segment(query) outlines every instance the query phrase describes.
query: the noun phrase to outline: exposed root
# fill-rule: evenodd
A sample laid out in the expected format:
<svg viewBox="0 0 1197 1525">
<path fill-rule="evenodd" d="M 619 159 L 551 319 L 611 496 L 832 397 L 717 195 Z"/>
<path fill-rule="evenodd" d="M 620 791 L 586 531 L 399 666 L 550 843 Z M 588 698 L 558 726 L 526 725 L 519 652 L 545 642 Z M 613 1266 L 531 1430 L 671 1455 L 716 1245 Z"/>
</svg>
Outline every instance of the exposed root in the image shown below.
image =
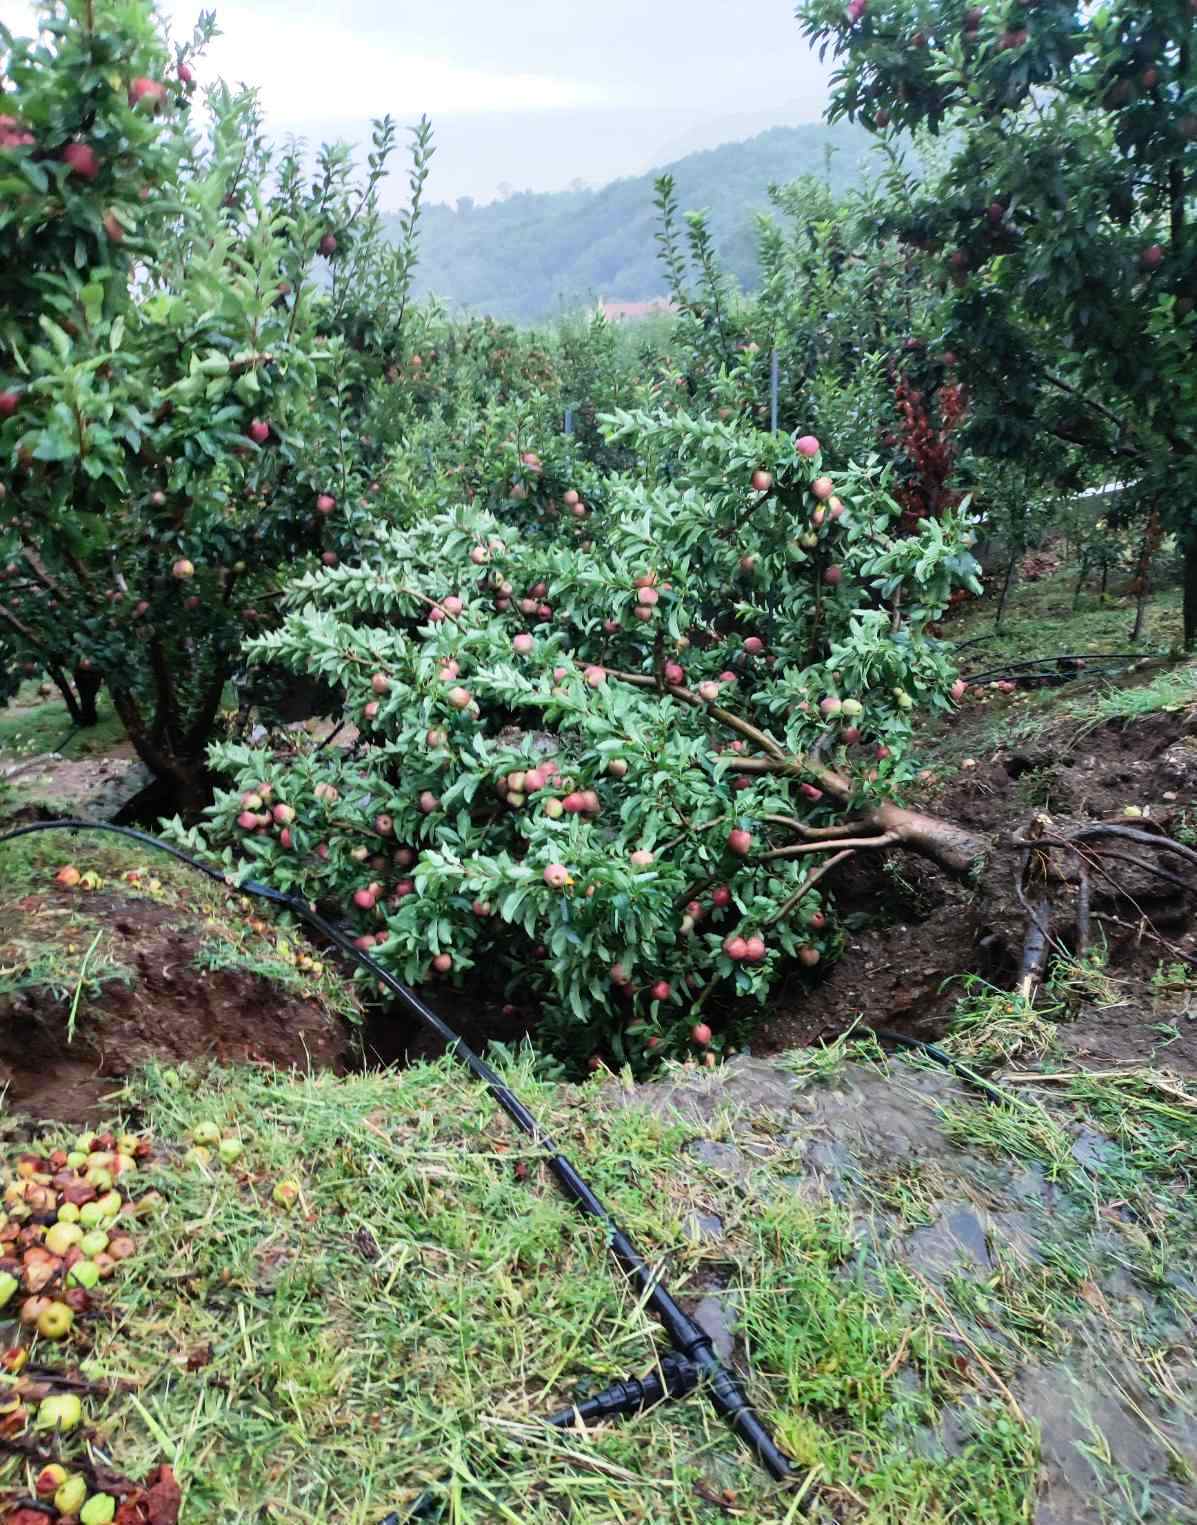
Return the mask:
<svg viewBox="0 0 1197 1525">
<path fill-rule="evenodd" d="M 1046 830 L 1047 818 L 1037 817 L 1025 832 L 1012 838 L 1013 844 L 1022 849 L 1022 865 L 1015 888 L 1028 917 L 1018 992 L 1030 1001 L 1042 979 L 1050 940 L 1050 901 L 1043 893 L 1032 907 L 1025 892 L 1033 863 L 1039 885 L 1068 880 L 1050 861 L 1052 851 L 1059 848 L 1074 855 L 1079 879 L 1076 904 L 1075 953 L 1084 958 L 1091 944 L 1091 924 L 1094 919 L 1134 932 L 1138 941 L 1147 936 L 1179 961 L 1197 966 L 1197 959 L 1160 934 L 1141 904 L 1105 865 L 1109 859 L 1127 863 L 1188 893 L 1197 893 L 1197 884 L 1150 860 L 1148 853 L 1138 856 L 1097 846 L 1104 839 L 1127 840 L 1155 854 L 1171 854 L 1197 866 L 1197 852 L 1167 836 L 1161 828 L 1143 829 L 1108 823 L 1089 824 L 1065 835 Z M 1117 897 L 1129 902 L 1139 917 L 1137 926 L 1114 916 L 1091 911 L 1092 874 L 1101 875 Z"/>
</svg>

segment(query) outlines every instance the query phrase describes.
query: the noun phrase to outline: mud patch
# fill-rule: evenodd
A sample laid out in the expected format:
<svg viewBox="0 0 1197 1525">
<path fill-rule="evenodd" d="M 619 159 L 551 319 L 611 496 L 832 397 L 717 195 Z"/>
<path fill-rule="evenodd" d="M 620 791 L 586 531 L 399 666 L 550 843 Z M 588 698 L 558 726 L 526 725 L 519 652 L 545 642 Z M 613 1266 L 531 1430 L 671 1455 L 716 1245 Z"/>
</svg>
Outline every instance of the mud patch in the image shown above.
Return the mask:
<svg viewBox="0 0 1197 1525">
<path fill-rule="evenodd" d="M 845 935 L 842 957 L 817 979 L 796 970 L 771 998 L 768 1014 L 753 1030 L 752 1052 L 774 1054 L 836 1035 L 856 1020 L 929 1038 L 941 1035 L 962 992 L 960 977 L 971 973 L 1000 988 L 1011 988 L 1017 978 L 1027 918 L 1014 890 L 1021 856 L 1011 842 L 1036 814 L 1046 814 L 1057 831 L 1098 821 L 1153 825 L 1182 838 L 1197 827 L 1193 812 L 1197 773 L 1197 712 L 1179 709 L 1101 725 L 1078 736 L 1077 720 L 1062 721 L 1034 742 L 996 750 L 916 804 L 946 819 L 965 823 L 990 845 L 989 867 L 978 884 L 963 884 L 909 854 L 857 855 L 828 879 Z M 1197 871 L 1113 841 L 1104 845 L 1123 853 L 1106 876 L 1091 876 L 1095 930 L 1124 999 L 1115 1006 L 1085 1006 L 1061 1036 L 1074 1054 L 1107 1064 L 1147 1062 L 1162 1043 L 1170 1043 L 1162 1062 L 1189 1070 L 1197 1057 L 1197 1025 L 1184 1000 L 1162 1004 L 1147 989 L 1166 980 L 1170 961 L 1197 968 L 1193 917 L 1197 902 Z M 1065 949 L 1076 943 L 1069 902 L 1079 876 L 1059 852 L 1061 920 L 1053 931 Z M 1152 874 L 1150 863 L 1163 863 L 1192 889 Z M 1165 940 L 1149 936 L 1149 923 Z"/>
<path fill-rule="evenodd" d="M 208 1060 L 305 1068 L 337 1068 L 344 1062 L 349 1044 L 348 1030 L 323 1001 L 306 996 L 246 967 L 213 968 L 201 951 L 210 929 L 193 911 L 104 890 L 85 897 L 65 890 L 29 896 L 0 913 L 0 1074 L 8 1106 L 37 1116 L 75 1122 L 88 1119 L 128 1074 L 149 1061 L 172 1063 Z M 87 971 L 83 956 L 101 928 L 103 934 L 102 958 Z M 264 936 L 260 956 L 263 962 L 278 955 Z M 73 1038 L 68 1037 L 71 1006 L 77 999 Z"/>
<path fill-rule="evenodd" d="M 98 758 L 67 759 L 54 752 L 29 759 L 0 761 L 0 783 L 8 784 L 11 794 L 4 816 L 34 811 L 46 815 L 104 821 L 112 818 L 151 782 L 150 772 L 133 756 L 111 755 Z"/>
<path fill-rule="evenodd" d="M 1061 1129 L 1074 1161 L 1053 1170 L 1034 1158 L 1029 1134 L 1012 1151 L 970 1141 L 953 1122 L 960 1112 L 984 1120 L 988 1108 L 949 1074 L 897 1064 L 839 1063 L 822 1074 L 796 1055 L 787 1063 L 740 1057 L 713 1073 L 685 1072 L 610 1098 L 612 1107 L 640 1109 L 699 1131 L 687 1150 L 700 1180 L 736 1192 L 747 1215 L 787 1195 L 850 1226 L 856 1251 L 838 1269 L 845 1289 L 900 1280 L 952 1342 L 961 1373 L 976 1381 L 973 1397 L 941 1405 L 936 1422 L 914 1441 L 922 1455 L 962 1456 L 975 1418 L 996 1405 L 1038 1434 L 1038 1489 L 1033 1504 L 1035 1525 L 1084 1525 L 1099 1520 L 1195 1520 L 1189 1463 L 1197 1436 L 1197 1389 L 1191 1351 L 1192 1288 L 1162 1280 L 1139 1222 L 1173 1223 L 1173 1254 L 1192 1237 L 1184 1180 L 1174 1180 L 1142 1196 L 1126 1172 L 1122 1148 L 1081 1110 L 1047 1100 L 1051 1122 Z M 752 1365 L 739 1333 L 751 1286 L 716 1280 L 693 1289 L 689 1309 L 746 1374 Z M 928 1377 L 912 1359 L 901 1374 L 906 1387 L 931 1395 Z"/>
</svg>

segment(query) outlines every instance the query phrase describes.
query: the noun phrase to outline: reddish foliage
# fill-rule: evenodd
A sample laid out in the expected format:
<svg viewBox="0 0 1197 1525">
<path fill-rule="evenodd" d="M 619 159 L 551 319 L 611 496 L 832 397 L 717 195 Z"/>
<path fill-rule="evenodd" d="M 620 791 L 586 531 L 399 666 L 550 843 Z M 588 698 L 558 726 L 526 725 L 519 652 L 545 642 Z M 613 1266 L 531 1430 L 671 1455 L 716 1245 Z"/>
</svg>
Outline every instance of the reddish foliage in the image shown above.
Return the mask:
<svg viewBox="0 0 1197 1525">
<path fill-rule="evenodd" d="M 903 510 L 900 526 L 902 534 L 917 533 L 919 520 L 939 517 L 947 509 L 958 505 L 963 495 L 948 488 L 955 467 L 957 454 L 954 438 L 966 412 L 965 390 L 959 383 L 947 383 L 932 390 L 923 390 L 904 373 L 896 372 L 893 381 L 896 412 L 899 420 L 896 432 L 886 435 L 884 443 L 899 450 L 907 462 L 904 479 L 893 493 Z"/>
</svg>

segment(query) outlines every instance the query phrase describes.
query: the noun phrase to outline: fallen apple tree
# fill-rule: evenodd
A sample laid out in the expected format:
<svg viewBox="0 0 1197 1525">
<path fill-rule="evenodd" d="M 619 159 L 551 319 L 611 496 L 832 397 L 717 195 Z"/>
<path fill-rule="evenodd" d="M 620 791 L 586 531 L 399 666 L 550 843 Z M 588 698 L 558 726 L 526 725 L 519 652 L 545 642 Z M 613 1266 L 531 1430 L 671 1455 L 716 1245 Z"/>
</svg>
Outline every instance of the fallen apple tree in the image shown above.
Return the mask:
<svg viewBox="0 0 1197 1525">
<path fill-rule="evenodd" d="M 604 1052 L 641 1068 L 654 1056 L 719 1041 L 694 1016 L 715 990 L 763 999 L 786 965 L 813 967 L 839 949 L 824 874 L 847 855 L 902 847 L 965 875 L 983 848 L 961 827 L 905 808 L 898 798 L 917 783 L 913 721 L 950 710 L 964 694 L 947 647 L 927 633 L 958 585 L 977 586 L 967 523 L 952 510 L 906 534 L 884 478 L 853 465 L 827 476 L 818 444 L 672 414 L 639 412 L 607 420 L 610 437 L 636 452 L 638 474 L 606 475 L 559 459 L 513 499 L 451 507 L 406 531 L 380 525 L 365 565 L 313 572 L 289 590 L 282 626 L 251 643 L 255 660 L 334 685 L 360 735 L 350 750 L 218 745 L 210 762 L 232 785 L 219 793 L 201 829 L 174 828 L 175 839 L 352 919 L 362 944 L 411 983 L 483 969 L 517 1001 L 542 1008 L 544 1039 L 577 1058 Z"/>
</svg>

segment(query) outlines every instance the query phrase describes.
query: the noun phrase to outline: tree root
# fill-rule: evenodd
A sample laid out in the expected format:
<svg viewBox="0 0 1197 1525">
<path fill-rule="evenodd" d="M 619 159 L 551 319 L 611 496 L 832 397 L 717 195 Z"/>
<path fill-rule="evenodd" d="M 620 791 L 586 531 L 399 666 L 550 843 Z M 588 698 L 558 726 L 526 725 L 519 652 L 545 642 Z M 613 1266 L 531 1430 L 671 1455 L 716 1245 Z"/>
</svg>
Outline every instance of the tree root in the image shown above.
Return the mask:
<svg viewBox="0 0 1197 1525">
<path fill-rule="evenodd" d="M 1032 1001 L 1045 969 L 1050 939 L 1050 902 L 1042 891 L 1047 882 L 1066 878 L 1049 862 L 1053 850 L 1062 849 L 1075 856 L 1079 877 L 1076 906 L 1075 954 L 1082 959 L 1090 949 L 1092 920 L 1115 925 L 1152 940 L 1178 960 L 1197 967 L 1197 958 L 1176 946 L 1159 932 L 1142 906 L 1105 865 L 1109 858 L 1132 864 L 1187 893 L 1197 893 L 1197 884 L 1146 858 L 1097 846 L 1104 839 L 1130 841 L 1152 853 L 1174 855 L 1197 867 L 1197 852 L 1167 836 L 1161 827 L 1149 830 L 1108 823 L 1090 824 L 1065 835 L 1046 830 L 1046 818 L 1038 817 L 1025 832 L 1012 838 L 1013 845 L 1022 849 L 1022 863 L 1016 883 L 1017 896 L 1029 916 L 1018 989 L 1023 996 Z M 1129 902 L 1139 917 L 1138 926 L 1091 910 L 1092 876 L 1095 872 L 1106 880 L 1117 896 Z M 1027 884 L 1034 862 L 1040 887 L 1040 898 L 1033 906 L 1027 898 Z"/>
</svg>

